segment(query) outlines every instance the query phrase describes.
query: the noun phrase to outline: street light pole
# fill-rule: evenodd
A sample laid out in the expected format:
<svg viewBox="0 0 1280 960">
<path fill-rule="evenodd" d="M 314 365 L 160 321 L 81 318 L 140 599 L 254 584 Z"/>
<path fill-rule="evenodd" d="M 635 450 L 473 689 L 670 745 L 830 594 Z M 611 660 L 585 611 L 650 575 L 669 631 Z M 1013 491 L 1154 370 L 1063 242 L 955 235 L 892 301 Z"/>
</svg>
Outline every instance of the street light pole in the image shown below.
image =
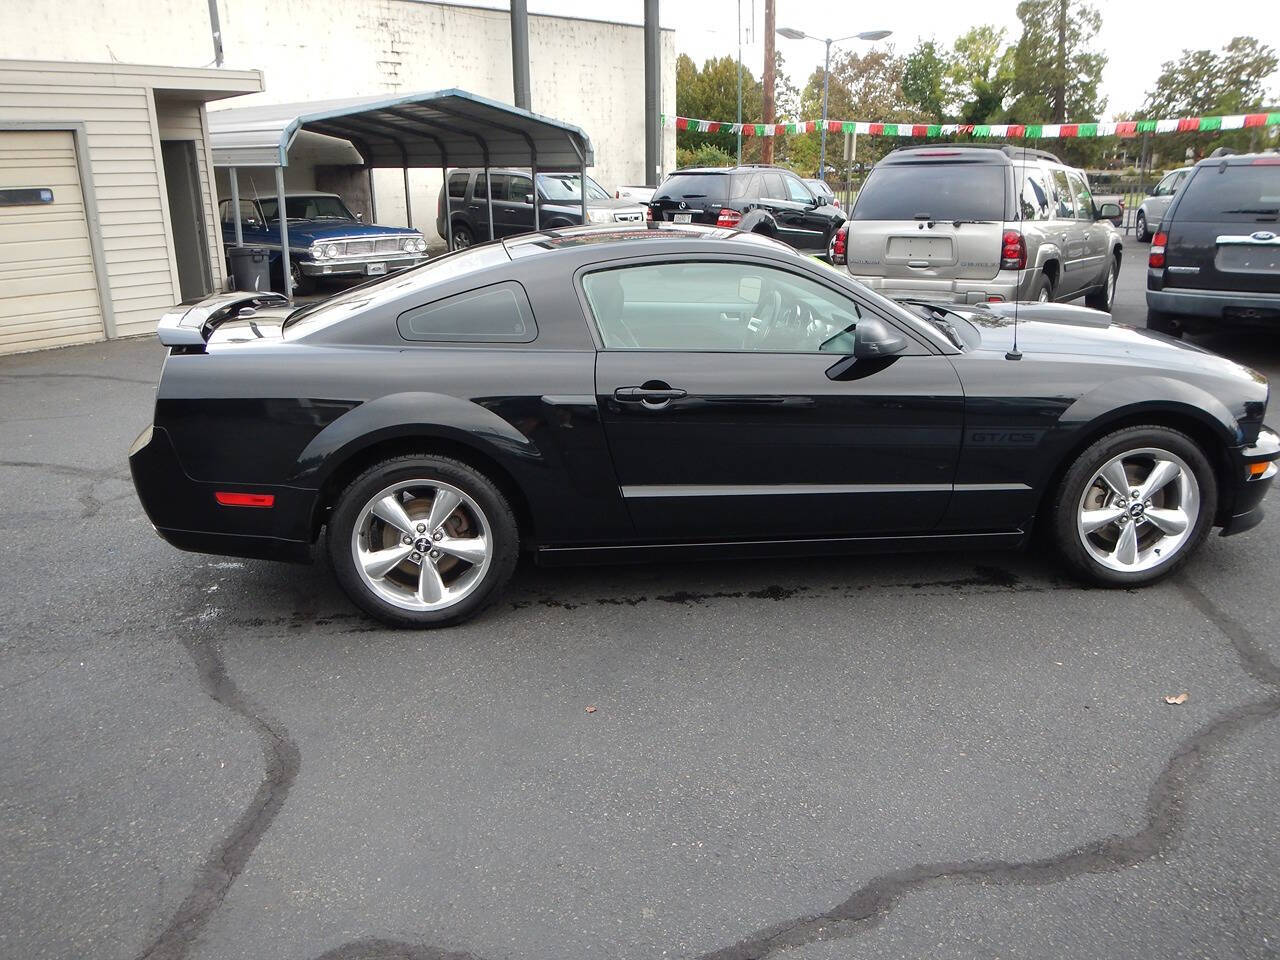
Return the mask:
<svg viewBox="0 0 1280 960">
<path fill-rule="evenodd" d="M 737 140 L 737 163 L 740 167 L 742 161 L 742 133 L 741 129 L 742 119 L 742 74 L 741 51 L 742 43 L 741 20 L 741 0 L 737 0 L 737 20 L 738 42 L 737 73 L 737 123 L 738 127 Z"/>
<path fill-rule="evenodd" d="M 820 162 L 818 178 L 825 181 L 825 160 L 827 136 L 828 110 L 829 72 L 830 55 L 832 40 L 828 39 L 825 41 L 826 47 L 826 53 L 824 65 L 824 75 L 820 146 Z"/>
<path fill-rule="evenodd" d="M 885 30 L 866 31 L 839 38 L 826 38 L 814 37 L 794 28 L 784 27 L 775 31 L 780 35 L 789 39 L 814 39 L 825 43 L 825 50 L 821 130 L 820 139 L 820 156 L 819 179 L 825 178 L 825 161 L 827 134 L 830 62 L 831 45 L 845 40 L 854 39 L 874 41 L 890 36 L 893 31 Z"/>
</svg>

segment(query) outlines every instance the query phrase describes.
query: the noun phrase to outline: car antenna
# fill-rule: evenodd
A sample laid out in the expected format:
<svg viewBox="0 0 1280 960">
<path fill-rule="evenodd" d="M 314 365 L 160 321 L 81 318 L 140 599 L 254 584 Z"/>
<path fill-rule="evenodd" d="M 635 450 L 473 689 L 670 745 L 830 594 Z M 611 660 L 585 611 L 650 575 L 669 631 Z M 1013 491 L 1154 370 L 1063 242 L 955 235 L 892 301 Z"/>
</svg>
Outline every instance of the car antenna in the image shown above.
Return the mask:
<svg viewBox="0 0 1280 960">
<path fill-rule="evenodd" d="M 1015 179 L 1015 191 L 1014 202 L 1017 213 L 1018 233 L 1021 238 L 1022 224 L 1022 201 L 1023 179 L 1027 174 L 1026 162 L 1027 156 L 1026 139 L 1024 134 L 1022 146 L 1022 155 L 1023 165 L 1020 173 Z M 1013 340 L 1011 348 L 1005 355 L 1006 360 L 1017 361 L 1021 360 L 1023 355 L 1018 348 L 1018 330 L 1019 292 L 1015 286 Z"/>
</svg>

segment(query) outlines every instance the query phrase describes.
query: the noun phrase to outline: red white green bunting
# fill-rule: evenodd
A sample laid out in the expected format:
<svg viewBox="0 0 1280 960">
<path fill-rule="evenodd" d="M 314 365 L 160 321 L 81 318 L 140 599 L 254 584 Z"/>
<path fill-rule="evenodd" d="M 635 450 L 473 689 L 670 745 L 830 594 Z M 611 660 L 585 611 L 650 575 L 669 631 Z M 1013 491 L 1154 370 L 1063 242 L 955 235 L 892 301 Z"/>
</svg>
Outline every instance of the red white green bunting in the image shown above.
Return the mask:
<svg viewBox="0 0 1280 960">
<path fill-rule="evenodd" d="M 966 135 L 975 137 L 1040 139 L 1067 138 L 1090 138 L 1108 136 L 1131 137 L 1146 133 L 1160 134 L 1233 130 L 1280 125 L 1280 111 L 1239 115 L 1129 121 L 1050 124 L 918 124 L 828 120 L 827 131 L 833 133 L 856 133 L 860 135 L 927 138 Z M 766 124 L 741 124 L 662 115 L 663 127 L 707 133 L 724 132 L 760 137 L 815 132 L 821 128 L 820 121 Z"/>
</svg>

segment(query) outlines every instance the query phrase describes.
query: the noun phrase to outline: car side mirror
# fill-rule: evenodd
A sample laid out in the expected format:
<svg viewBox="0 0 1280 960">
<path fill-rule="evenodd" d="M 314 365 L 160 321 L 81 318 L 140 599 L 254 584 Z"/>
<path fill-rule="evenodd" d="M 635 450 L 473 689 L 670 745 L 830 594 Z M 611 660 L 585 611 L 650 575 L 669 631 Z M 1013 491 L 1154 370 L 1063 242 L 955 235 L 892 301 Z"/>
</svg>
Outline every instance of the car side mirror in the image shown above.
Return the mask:
<svg viewBox="0 0 1280 960">
<path fill-rule="evenodd" d="M 362 212 L 356 212 L 355 216 L 357 222 L 363 223 L 363 216 Z"/>
<path fill-rule="evenodd" d="M 1122 211 L 1118 203 L 1114 202 L 1104 202 L 1097 211 L 1097 220 L 1114 220 L 1122 217 Z"/>
<path fill-rule="evenodd" d="M 904 336 L 886 322 L 875 317 L 864 317 L 857 322 L 855 329 L 855 341 L 853 357 L 857 359 L 878 359 L 895 355 L 907 349 L 909 343 Z"/>
</svg>

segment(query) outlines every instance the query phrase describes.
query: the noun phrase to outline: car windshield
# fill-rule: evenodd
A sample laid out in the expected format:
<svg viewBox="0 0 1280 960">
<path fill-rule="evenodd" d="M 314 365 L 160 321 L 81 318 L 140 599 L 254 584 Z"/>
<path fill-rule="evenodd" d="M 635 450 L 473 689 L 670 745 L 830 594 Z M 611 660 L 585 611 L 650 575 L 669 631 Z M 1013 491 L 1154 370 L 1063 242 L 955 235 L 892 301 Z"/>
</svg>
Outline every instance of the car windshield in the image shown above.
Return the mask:
<svg viewBox="0 0 1280 960">
<path fill-rule="evenodd" d="M 339 197 L 326 195 L 286 196 L 286 212 L 289 220 L 330 220 L 355 221 L 356 217 L 348 209 Z M 259 202 L 265 219 L 270 221 L 278 218 L 278 201 L 270 198 L 260 198 Z"/>
<path fill-rule="evenodd" d="M 873 169 L 857 198 L 852 214 L 853 220 L 1004 220 L 1006 211 L 1008 178 L 1006 166 L 990 163 L 920 162 L 881 165 Z"/>
<path fill-rule="evenodd" d="M 676 173 L 667 178 L 654 194 L 653 200 L 672 199 L 676 200 L 699 199 L 705 198 L 715 202 L 724 202 L 727 198 L 730 177 L 726 174 L 716 173 L 696 173 L 686 174 Z"/>
<path fill-rule="evenodd" d="M 1280 157 L 1277 163 L 1257 164 L 1225 164 L 1201 168 L 1185 186 L 1176 211 L 1176 219 L 1190 221 L 1248 222 L 1271 222 L 1280 219 Z"/>
<path fill-rule="evenodd" d="M 300 308 L 290 313 L 283 326 L 294 335 L 305 335 L 346 319 L 369 308 L 378 306 L 452 278 L 508 262 L 510 258 L 501 243 L 482 245 L 443 255 L 410 269 L 369 280 L 327 299 Z"/>
<path fill-rule="evenodd" d="M 571 174 L 539 174 L 538 179 L 539 186 L 544 197 L 549 200 L 579 200 L 581 195 L 580 176 Z M 608 192 L 590 177 L 587 177 L 587 196 L 589 200 L 607 200 L 611 198 Z"/>
</svg>

